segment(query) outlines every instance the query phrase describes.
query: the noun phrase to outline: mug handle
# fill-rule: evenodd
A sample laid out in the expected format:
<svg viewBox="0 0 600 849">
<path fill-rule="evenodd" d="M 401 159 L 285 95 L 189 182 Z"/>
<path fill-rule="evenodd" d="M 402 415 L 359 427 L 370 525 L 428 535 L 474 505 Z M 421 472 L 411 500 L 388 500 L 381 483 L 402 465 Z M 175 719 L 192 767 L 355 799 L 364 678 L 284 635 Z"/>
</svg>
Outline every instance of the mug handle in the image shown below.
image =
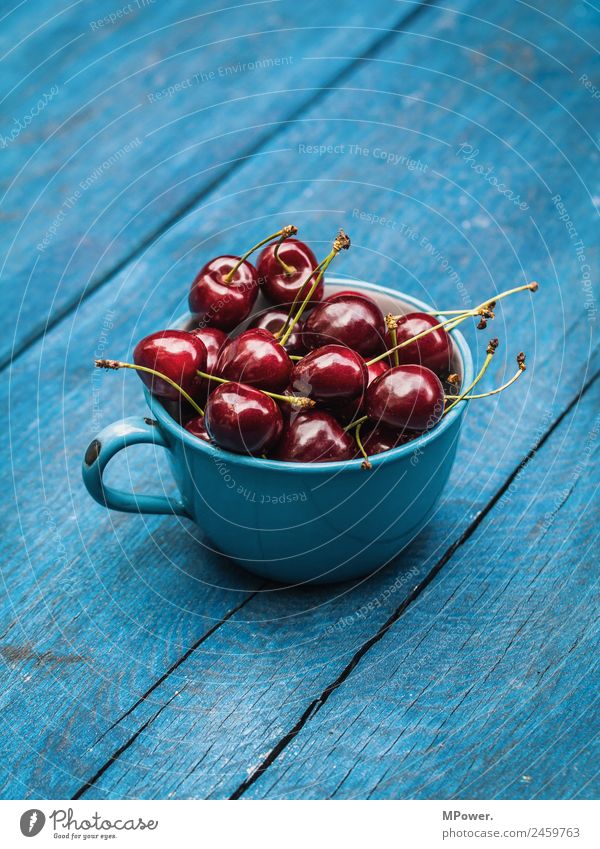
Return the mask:
<svg viewBox="0 0 600 849">
<path fill-rule="evenodd" d="M 103 482 L 103 474 L 107 464 L 118 452 L 132 445 L 141 444 L 154 444 L 171 450 L 156 422 L 151 419 L 137 416 L 123 419 L 112 423 L 102 430 L 92 441 L 85 452 L 82 468 L 83 481 L 90 495 L 100 504 L 110 509 L 132 513 L 161 514 L 172 514 L 192 518 L 181 501 L 167 496 L 136 494 L 106 486 Z"/>
</svg>

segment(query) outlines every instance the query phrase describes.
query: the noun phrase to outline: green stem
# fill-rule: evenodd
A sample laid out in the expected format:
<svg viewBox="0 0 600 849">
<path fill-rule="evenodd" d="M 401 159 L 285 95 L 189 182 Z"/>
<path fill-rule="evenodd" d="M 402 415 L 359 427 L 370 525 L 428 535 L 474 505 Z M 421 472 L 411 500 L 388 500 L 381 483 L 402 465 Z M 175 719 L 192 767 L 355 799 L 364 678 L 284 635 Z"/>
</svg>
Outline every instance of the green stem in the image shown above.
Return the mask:
<svg viewBox="0 0 600 849">
<path fill-rule="evenodd" d="M 502 392 L 512 385 L 520 376 L 525 370 L 525 358 L 523 354 L 519 354 L 517 361 L 520 367 L 512 378 L 496 389 L 483 393 L 464 395 L 461 400 L 469 400 L 485 398 Z M 451 396 L 445 396 L 446 400 L 458 399 L 462 396 Z"/>
<path fill-rule="evenodd" d="M 362 426 L 363 422 L 360 422 L 356 428 L 355 437 L 358 447 L 364 459 L 361 467 L 366 470 L 370 470 L 372 466 L 369 460 L 361 439 L 360 433 Z"/>
<path fill-rule="evenodd" d="M 276 246 L 274 250 L 274 254 L 275 258 L 283 270 L 284 274 L 287 276 L 291 276 L 296 273 L 297 269 L 293 266 L 286 264 L 283 259 L 279 256 L 279 252 L 282 242 L 289 236 L 283 235 L 278 241 Z"/>
<path fill-rule="evenodd" d="M 360 425 L 366 421 L 367 421 L 368 417 L 366 415 L 362 417 L 350 423 L 350 424 L 343 428 L 344 432 L 347 432 L 352 429 Z"/>
<path fill-rule="evenodd" d="M 388 357 L 393 353 L 410 344 L 418 340 L 432 332 L 438 329 L 443 328 L 455 322 L 455 319 L 449 319 L 434 326 L 408 339 L 401 343 L 396 345 L 388 350 L 367 362 L 367 366 L 372 365 Z M 465 314 L 464 319 L 460 320 L 465 320 L 469 315 Z"/>
<path fill-rule="evenodd" d="M 389 349 L 377 357 L 367 362 L 367 365 L 371 365 L 379 361 L 384 359 L 394 352 L 405 346 L 417 341 L 430 333 L 443 327 L 449 333 L 470 317 L 481 315 L 483 310 L 490 307 L 500 300 L 512 294 L 528 290 L 535 292 L 540 286 L 535 282 L 508 290 L 485 301 L 472 310 L 457 313 L 450 311 L 455 317 L 446 320 Z M 397 319 L 402 317 L 402 314 L 392 317 Z M 443 311 L 436 314 L 443 315 Z"/>
<path fill-rule="evenodd" d="M 324 264 L 325 260 L 322 260 L 317 266 L 298 290 L 295 295 L 288 312 L 285 323 L 282 326 L 275 334 L 275 338 L 279 340 L 287 331 L 295 308 L 302 293 L 305 289 L 307 285 L 315 274 L 320 271 Z M 311 297 L 313 291 L 321 278 L 319 275 L 319 278 L 314 286 L 309 293 L 309 298 Z"/>
<path fill-rule="evenodd" d="M 289 323 L 287 328 L 279 339 L 281 345 L 284 346 L 288 340 L 296 324 L 301 317 L 326 270 L 333 260 L 342 249 L 347 250 L 350 246 L 350 239 L 341 228 L 333 243 L 332 249 L 330 253 L 325 259 L 312 273 L 302 288 L 310 281 L 311 277 L 315 276 L 315 280 L 297 312 L 293 318 Z"/>
<path fill-rule="evenodd" d="M 204 416 L 204 411 L 182 387 L 166 375 L 156 370 L 146 367 L 115 360 L 101 359 L 95 361 L 95 367 L 115 370 L 126 368 L 150 374 L 161 379 L 176 389 L 187 402 L 197 411 L 200 416 Z"/>
<path fill-rule="evenodd" d="M 315 406 L 316 401 L 304 396 L 287 396 L 267 391 L 263 389 L 259 389 L 257 390 L 274 399 L 286 402 L 298 407 L 305 408 L 309 408 Z M 205 379 L 214 381 L 223 384 L 235 382 L 230 380 L 215 376 L 201 371 L 197 371 L 198 375 Z"/>
<path fill-rule="evenodd" d="M 479 382 L 481 380 L 490 364 L 498 345 L 498 339 L 492 339 L 488 347 L 486 358 L 480 371 L 476 377 L 472 382 L 444 411 L 443 415 L 445 415 L 457 405 L 461 401 L 466 399 L 466 397 Z"/>
<path fill-rule="evenodd" d="M 238 261 L 235 265 L 223 278 L 223 282 L 228 285 L 230 283 L 238 269 L 247 258 L 259 248 L 276 238 L 280 238 L 280 241 L 288 237 L 297 233 L 297 228 L 293 225 L 286 225 L 285 227 L 275 233 L 270 235 L 256 244 L 240 257 Z"/>
</svg>

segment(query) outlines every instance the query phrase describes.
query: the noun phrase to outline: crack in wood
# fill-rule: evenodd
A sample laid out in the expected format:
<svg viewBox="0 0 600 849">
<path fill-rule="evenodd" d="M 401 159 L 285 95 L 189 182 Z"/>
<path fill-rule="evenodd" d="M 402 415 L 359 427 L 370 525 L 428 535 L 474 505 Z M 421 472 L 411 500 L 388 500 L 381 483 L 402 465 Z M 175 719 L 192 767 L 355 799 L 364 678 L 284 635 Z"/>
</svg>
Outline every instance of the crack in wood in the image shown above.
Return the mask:
<svg viewBox="0 0 600 849">
<path fill-rule="evenodd" d="M 95 746 L 112 730 L 131 714 L 141 704 L 183 663 L 187 660 L 198 647 L 207 640 L 223 625 L 258 594 L 265 585 L 264 584 L 233 608 L 190 646 L 136 701 L 131 707 L 116 720 L 109 727 L 93 744 Z M 78 799 L 89 790 L 104 773 L 137 738 L 142 732 L 147 727 L 157 718 L 162 711 L 172 700 L 173 696 L 169 701 L 162 705 L 158 712 L 140 727 L 121 747 L 116 750 L 91 778 L 80 787 L 72 797 L 73 801 Z"/>
<path fill-rule="evenodd" d="M 539 450 L 600 376 L 599 369 L 587 382 L 514 469 L 487 504 L 459 537 L 446 551 L 426 576 L 403 601 L 376 633 L 359 648 L 350 661 L 334 681 L 325 688 L 320 696 L 313 700 L 293 727 L 271 750 L 261 763 L 236 789 L 230 796 L 231 800 L 239 799 L 271 765 L 300 732 L 307 723 L 323 706 L 332 694 L 343 684 L 370 649 L 378 643 L 433 580 L 455 553 L 472 535 L 482 523 L 509 488 L 514 480 L 536 455 Z"/>
</svg>

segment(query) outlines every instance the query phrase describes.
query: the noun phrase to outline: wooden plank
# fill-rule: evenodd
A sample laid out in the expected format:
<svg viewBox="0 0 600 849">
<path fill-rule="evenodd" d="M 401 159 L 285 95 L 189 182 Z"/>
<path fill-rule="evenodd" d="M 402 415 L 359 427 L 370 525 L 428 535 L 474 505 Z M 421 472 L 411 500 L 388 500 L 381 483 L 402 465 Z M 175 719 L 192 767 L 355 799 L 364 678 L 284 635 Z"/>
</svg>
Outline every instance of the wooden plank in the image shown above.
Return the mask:
<svg viewBox="0 0 600 849">
<path fill-rule="evenodd" d="M 552 131 L 555 145 L 567 147 L 584 184 L 597 175 L 584 134 L 565 121 L 556 128 L 536 90 L 526 96 L 521 81 L 492 60 L 472 74 L 470 53 L 449 47 L 433 57 L 440 70 L 397 75 L 384 63 L 365 64 L 354 73 L 347 93 L 333 93 L 310 112 L 310 120 L 285 132 L 286 152 L 247 165 L 223 189 L 120 276 L 114 289 L 99 292 L 70 319 L 21 359 L 13 387 L 3 387 L 3 404 L 12 393 L 12 439 L 35 438 L 45 448 L 38 468 L 20 451 L 12 458 L 20 517 L 8 516 L 10 538 L 24 537 L 29 560 L 16 559 L 5 574 L 15 618 L 4 639 L 11 645 L 28 640 L 39 655 L 75 653 L 97 646 L 105 671 L 65 663 L 59 680 L 39 661 L 23 671 L 24 688 L 5 694 L 2 713 L 18 734 L 24 699 L 33 718 L 42 716 L 48 699 L 65 701 L 46 725 L 40 722 L 18 755 L 5 739 L 2 759 L 22 776 L 28 794 L 70 795 L 149 722 L 88 794 L 119 794 L 127 784 L 132 794 L 227 795 L 237 787 L 397 607 L 409 587 L 423 578 L 484 506 L 516 464 L 586 380 L 591 324 L 585 321 L 583 292 L 573 287 L 564 301 L 558 281 L 578 275 L 578 260 L 553 207 L 521 150 L 531 150 Z M 172 521 L 109 517 L 86 500 L 79 483 L 79 455 L 93 429 L 94 398 L 83 399 L 81 390 L 108 311 L 114 309 L 108 343 L 123 352 L 129 342 L 181 307 L 181 280 L 190 279 L 199 257 L 197 244 L 212 237 L 205 251 L 223 251 L 233 238 L 249 239 L 300 208 L 312 244 L 322 249 L 323 231 L 350 217 L 358 191 L 365 211 L 396 216 L 435 245 L 435 255 L 401 232 L 353 218 L 352 273 L 389 282 L 390 263 L 399 271 L 393 285 L 446 302 L 464 291 L 438 268 L 444 258 L 457 268 L 468 296 L 476 303 L 492 285 L 512 282 L 524 269 L 547 280 L 543 301 L 549 320 L 523 325 L 524 302 L 508 306 L 502 315 L 513 324 L 509 335 L 534 353 L 534 390 L 515 390 L 500 403 L 472 409 L 457 468 L 436 520 L 396 567 L 359 588 L 261 594 L 208 640 L 110 731 L 118 710 L 130 710 L 144 685 L 199 636 L 191 601 L 204 608 L 203 590 L 186 587 L 181 573 L 169 566 L 168 553 L 177 551 L 176 563 L 203 576 L 205 557 Z M 445 141 L 462 142 L 468 123 L 445 114 L 437 143 L 431 106 L 419 105 L 411 121 L 433 139 L 374 123 L 378 114 L 393 114 L 394 90 L 414 93 L 432 88 L 442 108 L 458 96 L 455 83 L 442 76 L 450 70 L 528 109 L 532 117 L 519 139 L 520 150 L 507 156 L 503 132 L 512 126 L 512 110 L 464 83 L 472 114 L 485 114 L 495 139 L 481 152 L 481 161 L 501 163 L 536 213 L 533 223 L 445 146 Z M 374 157 L 299 155 L 297 145 L 310 136 L 313 120 L 327 121 L 326 141 L 349 144 L 352 139 L 421 159 L 427 170 L 397 171 Z M 593 224 L 586 198 L 567 158 L 555 154 L 538 164 L 543 175 L 551 168 L 587 246 L 592 244 Z M 53 530 L 41 527 L 31 503 L 43 508 L 44 486 L 59 480 L 50 508 L 70 560 L 62 575 L 74 584 L 73 597 L 63 600 L 47 582 L 57 569 L 48 552 L 58 551 Z M 135 409 L 136 385 L 111 374 L 111 384 L 103 384 L 101 418 L 105 421 Z M 574 115 L 586 115 L 587 93 L 556 71 L 555 92 Z M 415 35 L 382 56 L 411 64 L 423 61 L 422 39 Z M 240 210 L 239 182 L 264 217 L 227 232 Z M 544 44 L 564 60 L 580 46 L 550 31 Z M 484 50 L 510 52 L 505 33 L 489 28 Z M 49 400 L 45 417 L 36 425 L 39 367 Z M 139 310 L 139 289 L 150 271 L 159 284 Z M 133 459 L 128 472 L 149 486 L 150 465 Z M 428 36 L 442 36 L 452 18 L 436 12 Z M 520 33 L 533 36 L 540 24 L 532 11 L 522 19 Z M 349 125 L 354 103 L 360 103 L 363 122 L 358 130 Z M 556 63 L 540 52 L 537 69 L 550 75 Z M 50 775 L 42 762 L 31 762 L 31 746 L 55 765 Z M 358 161 L 361 184 L 348 199 L 348 182 L 356 179 Z M 342 635 L 334 625 L 347 615 L 354 618 Z M 466 26 L 459 39 L 472 45 L 475 33 Z M 393 92 L 364 99 L 365 88 Z M 85 603 L 86 613 L 74 616 L 74 600 Z M 149 634 L 138 628 L 140 616 L 150 619 Z M 293 181 L 273 185 L 273 172 Z M 2 792 L 10 793 L 16 782 L 7 777 Z M 134 581 L 127 575 L 132 562 L 139 570 Z M 81 433 L 81 447 L 65 434 Z M 448 190 L 448 177 L 465 188 Z M 566 340 L 556 314 L 571 331 Z M 190 601 L 177 610 L 178 593 Z M 110 600 L 125 594 L 120 608 Z M 13 484 L 4 465 L 6 489 Z M 63 413 L 52 402 L 60 394 Z M 506 337 L 501 317 L 497 332 Z M 159 593 L 149 583 L 160 579 Z M 105 648 L 118 652 L 114 662 Z"/>
<path fill-rule="evenodd" d="M 367 656 L 249 791 L 249 798 L 291 798 L 598 798 L 598 653 L 600 646 L 597 611 L 600 600 L 597 559 L 600 474 L 600 380 L 596 380 L 453 559 L 452 569 L 445 570 Z"/>
<path fill-rule="evenodd" d="M 359 56 L 390 35 L 385 31 L 414 14 L 417 7 L 376 0 L 371 6 L 376 27 L 364 26 L 362 11 L 354 4 L 343 4 L 344 26 L 332 26 L 330 9 L 315 0 L 300 4 L 285 0 L 257 0 L 193 13 L 184 1 L 115 8 L 114 0 L 104 0 L 91 6 L 76 4 L 61 14 L 49 3 L 36 20 L 17 18 L 7 25 L 8 41 L 24 40 L 1 64 L 9 69 L 3 79 L 3 181 L 0 187 L 2 210 L 2 302 L 0 364 L 42 332 L 157 234 L 228 173 L 301 110 L 353 62 L 353 58 L 305 62 L 304 55 L 318 49 L 327 57 L 339 53 L 351 32 L 354 55 Z M 128 9 L 118 20 L 111 19 L 119 9 Z M 55 16 L 44 26 L 44 14 Z M 27 28 L 39 27 L 27 38 Z"/>
</svg>

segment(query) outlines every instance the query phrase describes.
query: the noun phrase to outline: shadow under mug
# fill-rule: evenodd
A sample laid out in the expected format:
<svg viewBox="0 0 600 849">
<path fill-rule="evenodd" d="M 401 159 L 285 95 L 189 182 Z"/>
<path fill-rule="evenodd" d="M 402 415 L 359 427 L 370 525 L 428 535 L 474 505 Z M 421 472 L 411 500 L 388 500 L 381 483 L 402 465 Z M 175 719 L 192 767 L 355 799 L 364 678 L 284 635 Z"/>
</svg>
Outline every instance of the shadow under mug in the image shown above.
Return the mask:
<svg viewBox="0 0 600 849">
<path fill-rule="evenodd" d="M 94 499 L 108 508 L 125 512 L 171 514 L 186 517 L 197 523 L 216 548 L 251 572 L 285 584 L 330 583 L 363 577 L 386 565 L 408 545 L 428 522 L 449 476 L 454 458 L 466 403 L 459 404 L 430 431 L 403 446 L 371 457 L 372 470 L 361 470 L 361 460 L 307 464 L 276 461 L 235 454 L 192 436 L 168 414 L 160 402 L 146 390 L 146 400 L 154 418 L 134 417 L 122 419 L 104 428 L 88 446 L 82 466 L 84 484 Z M 164 446 L 181 497 L 177 499 L 161 495 L 135 494 L 103 486 L 103 471 L 110 460 L 121 450 L 141 442 Z M 430 309 L 425 303 L 385 287 L 333 277 L 327 281 L 326 294 L 350 288 L 364 291 L 377 301 L 385 314 Z M 466 386 L 474 379 L 471 353 L 462 334 L 452 330 L 454 368 Z M 185 328 L 191 322 L 188 315 L 174 325 Z M 254 314 L 268 305 L 259 298 Z"/>
</svg>

